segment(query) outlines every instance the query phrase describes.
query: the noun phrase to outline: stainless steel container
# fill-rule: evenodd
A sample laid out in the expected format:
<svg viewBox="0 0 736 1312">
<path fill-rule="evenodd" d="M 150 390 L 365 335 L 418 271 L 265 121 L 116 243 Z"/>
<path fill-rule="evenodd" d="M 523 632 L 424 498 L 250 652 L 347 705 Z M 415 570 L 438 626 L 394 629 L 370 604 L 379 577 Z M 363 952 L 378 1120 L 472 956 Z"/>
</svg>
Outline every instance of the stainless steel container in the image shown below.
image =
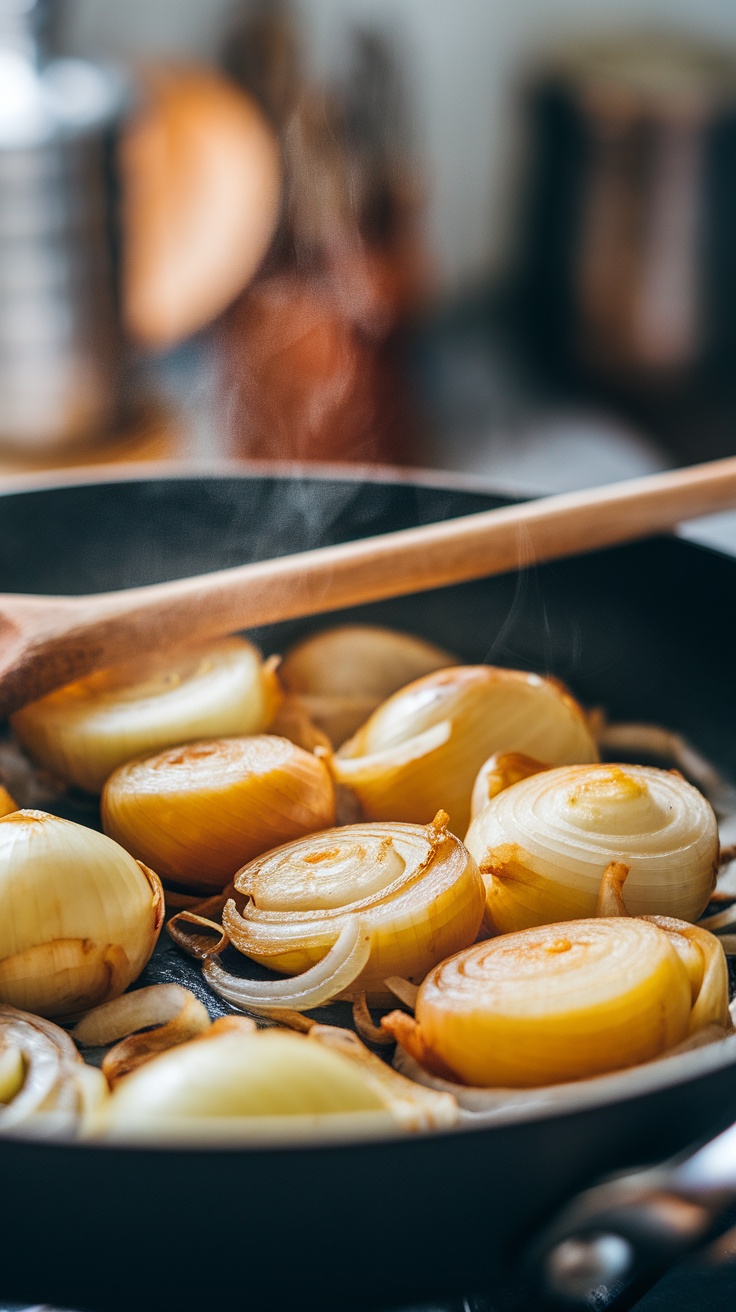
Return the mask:
<svg viewBox="0 0 736 1312">
<path fill-rule="evenodd" d="M 634 396 L 663 394 L 694 386 L 704 377 L 732 376 L 736 334 L 736 186 L 736 50 L 651 33 L 575 46 L 550 62 L 536 82 L 531 100 L 534 153 L 528 211 L 525 281 L 530 324 L 547 358 Z"/>
<path fill-rule="evenodd" d="M 126 101 L 125 83 L 117 72 L 76 60 L 44 60 L 38 31 L 45 7 L 31 0 L 0 0 L 0 445 L 40 453 L 88 439 L 113 427 L 121 405 L 124 351 L 118 316 L 116 191 L 114 161 L 116 135 Z"/>
</svg>

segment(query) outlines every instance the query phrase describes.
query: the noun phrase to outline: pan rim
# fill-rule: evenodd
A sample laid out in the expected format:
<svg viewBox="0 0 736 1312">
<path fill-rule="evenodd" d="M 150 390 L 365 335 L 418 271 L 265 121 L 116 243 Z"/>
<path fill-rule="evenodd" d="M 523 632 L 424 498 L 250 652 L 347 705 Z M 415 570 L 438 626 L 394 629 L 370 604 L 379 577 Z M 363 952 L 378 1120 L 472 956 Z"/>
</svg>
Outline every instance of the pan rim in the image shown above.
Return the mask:
<svg viewBox="0 0 736 1312">
<path fill-rule="evenodd" d="M 518 500 L 522 498 L 498 490 L 492 479 L 484 475 L 441 470 L 422 466 L 400 466 L 377 464 L 351 464 L 324 462 L 304 462 L 214 459 L 210 462 L 185 459 L 162 462 L 135 462 L 106 465 L 88 465 L 26 473 L 8 474 L 0 476 L 0 496 L 102 485 L 179 480 L 268 478 L 290 480 L 353 482 L 370 482 L 378 484 L 416 485 L 440 490 L 473 492 L 495 496 L 503 500 Z M 541 495 L 530 493 L 528 500 Z"/>
</svg>

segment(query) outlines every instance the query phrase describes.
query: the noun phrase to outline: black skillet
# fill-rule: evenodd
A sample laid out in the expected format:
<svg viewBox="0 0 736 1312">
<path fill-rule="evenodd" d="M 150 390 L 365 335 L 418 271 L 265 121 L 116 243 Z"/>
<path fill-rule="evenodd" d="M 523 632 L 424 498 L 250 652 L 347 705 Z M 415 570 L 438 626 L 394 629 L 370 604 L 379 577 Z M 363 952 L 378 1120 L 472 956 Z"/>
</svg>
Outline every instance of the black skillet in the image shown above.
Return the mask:
<svg viewBox="0 0 736 1312">
<path fill-rule="evenodd" d="M 0 1140 L 0 1283 L 4 1296 L 109 1312 L 198 1311 L 211 1303 L 236 1308 L 349 1310 L 494 1288 L 521 1241 L 575 1192 L 605 1172 L 670 1154 L 726 1125 L 736 1115 L 736 1055 L 697 1058 L 678 1080 L 615 1098 L 452 1134 L 366 1144 L 246 1149 L 127 1148 Z M 452 648 L 467 662 L 487 661 L 553 673 L 567 681 L 585 703 L 604 706 L 612 717 L 653 721 L 682 732 L 726 773 L 736 777 L 736 701 L 733 690 L 735 561 L 673 538 L 664 538 L 348 612 L 350 616 L 406 629 Z M 78 594 L 148 583 L 489 508 L 502 500 L 480 493 L 377 479 L 229 475 L 158 478 L 17 492 L 0 497 L 0 591 Z M 294 636 L 320 625 L 311 619 L 255 634 L 266 650 L 279 650 Z M 153 977 L 188 976 L 190 968 L 169 949 L 149 969 Z"/>
</svg>

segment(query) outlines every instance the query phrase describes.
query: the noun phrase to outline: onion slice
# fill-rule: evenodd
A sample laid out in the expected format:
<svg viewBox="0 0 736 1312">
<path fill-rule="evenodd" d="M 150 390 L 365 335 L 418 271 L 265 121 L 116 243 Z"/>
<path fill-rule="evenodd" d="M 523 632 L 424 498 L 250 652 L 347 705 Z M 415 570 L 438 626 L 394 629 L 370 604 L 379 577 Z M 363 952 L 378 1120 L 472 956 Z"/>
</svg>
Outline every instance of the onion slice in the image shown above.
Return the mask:
<svg viewBox="0 0 736 1312">
<path fill-rule="evenodd" d="M 0 1131 L 23 1126 L 38 1113 L 52 1112 L 61 1117 L 60 1126 L 74 1127 L 80 1114 L 93 1101 L 90 1088 L 84 1085 L 84 1078 L 90 1068 L 86 1068 L 69 1036 L 52 1022 L 5 1005 L 0 1005 L 0 1039 L 5 1050 L 14 1049 L 21 1054 L 25 1073 L 21 1086 L 9 1102 L 0 1106 Z M 95 1072 L 89 1079 L 94 1080 L 99 1073 Z"/>
<path fill-rule="evenodd" d="M 72 1037 L 83 1046 L 101 1047 L 122 1039 L 104 1058 L 102 1070 L 111 1087 L 122 1077 L 157 1053 L 178 1045 L 209 1029 L 211 1022 L 206 1008 L 190 991 L 179 985 L 171 983 L 151 986 L 122 996 L 87 1013 L 72 1030 Z M 151 1033 L 140 1034 L 136 1032 L 155 1026 Z"/>
<path fill-rule="evenodd" d="M 360 993 L 355 999 L 352 1006 L 353 1022 L 357 1033 L 364 1042 L 379 1046 L 392 1046 L 394 1041 L 384 1028 L 374 1024 L 367 1002 L 365 993 Z"/>
<path fill-rule="evenodd" d="M 235 1006 L 242 1006 L 255 1011 L 260 1005 L 273 1008 L 284 1007 L 299 1011 L 309 1010 L 332 1000 L 357 978 L 370 957 L 372 937 L 361 919 L 351 917 L 344 925 L 334 944 L 321 961 L 301 974 L 291 978 L 263 981 L 245 979 L 232 975 L 212 956 L 203 965 L 203 977 L 218 995 Z"/>
</svg>

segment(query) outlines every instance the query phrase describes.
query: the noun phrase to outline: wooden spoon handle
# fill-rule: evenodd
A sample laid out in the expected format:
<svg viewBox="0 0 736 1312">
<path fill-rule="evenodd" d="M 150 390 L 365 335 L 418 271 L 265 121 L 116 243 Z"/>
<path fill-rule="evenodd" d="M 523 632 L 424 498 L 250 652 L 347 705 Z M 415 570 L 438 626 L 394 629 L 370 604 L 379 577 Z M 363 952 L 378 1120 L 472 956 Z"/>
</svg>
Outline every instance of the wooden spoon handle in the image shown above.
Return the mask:
<svg viewBox="0 0 736 1312">
<path fill-rule="evenodd" d="M 178 581 L 89 598 L 88 605 L 126 615 L 128 622 L 154 610 L 184 638 L 232 631 L 234 627 L 255 626 L 449 585 L 640 538 L 706 513 L 736 507 L 736 456 L 724 460 L 593 489 L 553 496 L 418 527 L 233 568 Z"/>
<path fill-rule="evenodd" d="M 640 538 L 671 527 L 685 519 L 736 506 L 736 457 L 594 489 L 563 494 L 415 528 L 167 583 L 77 599 L 3 597 L 0 616 L 35 630 L 32 643 L 4 673 L 0 687 L 0 710 L 33 698 L 61 683 L 135 654 L 292 618 L 439 587 Z"/>
</svg>

